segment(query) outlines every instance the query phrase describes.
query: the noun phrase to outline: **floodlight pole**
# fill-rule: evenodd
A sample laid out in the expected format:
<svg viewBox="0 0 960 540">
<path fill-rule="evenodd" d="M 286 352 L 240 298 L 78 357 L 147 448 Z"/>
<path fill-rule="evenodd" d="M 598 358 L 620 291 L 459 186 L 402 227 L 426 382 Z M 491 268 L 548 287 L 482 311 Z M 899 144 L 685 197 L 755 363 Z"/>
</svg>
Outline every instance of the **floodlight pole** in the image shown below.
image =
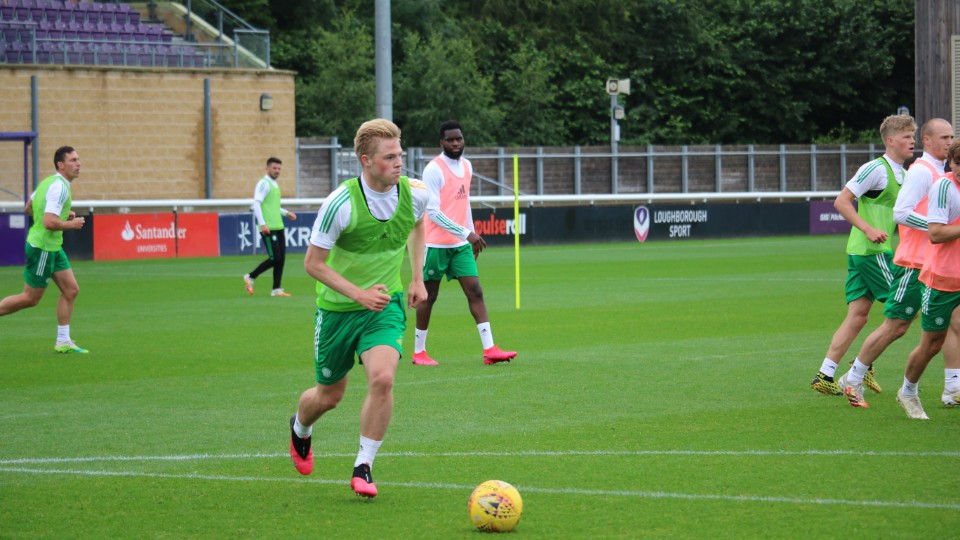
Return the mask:
<svg viewBox="0 0 960 540">
<path fill-rule="evenodd" d="M 618 150 L 619 128 L 615 113 L 618 105 L 618 94 L 611 94 L 611 105 L 610 109 L 611 127 L 611 179 L 612 183 L 611 190 L 612 194 L 618 194 Z"/>
<path fill-rule="evenodd" d="M 390 0 L 375 0 L 375 67 L 376 95 L 375 104 L 377 117 L 393 121 L 392 68 L 391 27 L 391 5 Z"/>
</svg>

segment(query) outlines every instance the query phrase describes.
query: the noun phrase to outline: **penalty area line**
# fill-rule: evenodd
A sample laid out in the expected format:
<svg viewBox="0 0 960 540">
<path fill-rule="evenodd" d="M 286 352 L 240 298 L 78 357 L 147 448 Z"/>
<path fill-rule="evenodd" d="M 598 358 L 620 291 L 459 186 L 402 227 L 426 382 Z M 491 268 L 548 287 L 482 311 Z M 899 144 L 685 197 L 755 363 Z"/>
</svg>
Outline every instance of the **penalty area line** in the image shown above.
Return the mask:
<svg viewBox="0 0 960 540">
<path fill-rule="evenodd" d="M 566 488 L 543 488 L 521 485 L 517 485 L 518 490 L 524 493 L 533 493 L 570 495 L 695 500 L 713 500 L 720 501 L 798 504 L 837 505 L 918 509 L 937 509 L 960 510 L 960 503 L 936 503 L 869 500 L 810 499 L 770 496 L 677 493 L 633 490 L 601 490 Z M 347 485 L 348 481 L 317 478 L 275 478 L 244 476 L 206 475 L 194 473 L 186 474 L 152 473 L 125 471 L 86 471 L 19 468 L 0 468 L 0 472 L 27 474 L 47 474 L 104 477 L 144 478 L 244 482 L 262 482 L 307 483 L 331 485 Z M 476 486 L 438 483 L 396 482 L 377 482 L 380 487 L 389 487 L 423 489 L 446 489 L 462 491 L 472 491 Z"/>
<path fill-rule="evenodd" d="M 378 453 L 378 457 L 438 458 L 449 457 L 561 457 L 595 456 L 599 457 L 692 456 L 715 457 L 738 456 L 773 457 L 784 456 L 846 456 L 869 457 L 960 457 L 960 451 L 925 451 L 921 452 L 897 451 L 819 450 L 817 449 L 792 451 L 786 450 L 716 450 L 712 451 L 680 450 L 648 450 L 626 451 L 593 450 L 545 451 L 482 451 L 460 452 L 422 452 L 406 451 Z M 265 459 L 288 458 L 290 453 L 242 453 L 240 454 L 201 454 L 142 456 L 101 456 L 54 458 L 28 458 L 0 459 L 0 465 L 17 465 L 55 463 L 186 461 L 212 459 Z M 353 453 L 315 453 L 315 459 L 332 458 L 355 457 Z"/>
</svg>

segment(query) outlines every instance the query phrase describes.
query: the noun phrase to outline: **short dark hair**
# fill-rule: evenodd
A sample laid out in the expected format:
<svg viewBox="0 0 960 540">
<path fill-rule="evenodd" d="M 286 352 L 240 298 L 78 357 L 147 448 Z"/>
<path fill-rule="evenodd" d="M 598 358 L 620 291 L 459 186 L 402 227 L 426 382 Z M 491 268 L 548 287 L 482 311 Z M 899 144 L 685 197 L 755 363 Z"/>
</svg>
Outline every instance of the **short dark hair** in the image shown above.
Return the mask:
<svg viewBox="0 0 960 540">
<path fill-rule="evenodd" d="M 53 162 L 54 160 L 55 170 L 58 163 L 65 162 L 66 155 L 75 152 L 74 148 L 70 146 L 62 146 L 55 151 Z"/>
<path fill-rule="evenodd" d="M 440 138 L 443 139 L 446 132 L 452 130 L 462 130 L 460 123 L 455 120 L 447 120 L 440 125 Z"/>
<path fill-rule="evenodd" d="M 278 158 L 274 157 L 269 157 L 266 162 L 266 166 L 268 167 L 272 164 L 274 163 L 281 164 L 282 166 L 282 161 Z"/>
</svg>

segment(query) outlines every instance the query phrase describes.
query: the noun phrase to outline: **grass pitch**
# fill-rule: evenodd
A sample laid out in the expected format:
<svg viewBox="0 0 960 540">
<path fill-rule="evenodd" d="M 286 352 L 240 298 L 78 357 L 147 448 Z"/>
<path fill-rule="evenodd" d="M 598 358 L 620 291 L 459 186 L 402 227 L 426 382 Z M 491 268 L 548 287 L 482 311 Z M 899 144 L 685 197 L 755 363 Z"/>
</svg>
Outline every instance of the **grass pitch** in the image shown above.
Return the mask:
<svg viewBox="0 0 960 540">
<path fill-rule="evenodd" d="M 313 281 L 302 271 L 302 256 L 289 256 L 284 285 L 293 298 L 269 297 L 269 274 L 259 278 L 253 298 L 244 293 L 241 277 L 260 257 L 74 263 L 81 289 L 72 327 L 73 338 L 93 354 L 68 356 L 54 354 L 56 288 L 37 307 L 0 319 L 0 538 L 478 538 L 467 518 L 466 501 L 474 486 L 487 479 L 502 479 L 519 487 L 526 507 L 514 535 L 525 538 L 941 538 L 955 536 L 960 524 L 960 411 L 939 407 L 943 360 L 934 358 L 920 387 L 930 422 L 910 421 L 894 402 L 907 354 L 919 338 L 918 324 L 888 350 L 875 366 L 884 394 L 867 394 L 870 409 L 854 409 L 842 398 L 824 397 L 808 388 L 843 313 L 844 236 L 528 247 L 521 254 L 521 309 L 515 309 L 512 250 L 491 248 L 480 257 L 481 278 L 497 344 L 521 353 L 513 363 L 483 366 L 478 334 L 457 283 L 443 283 L 427 345 L 439 368 L 411 366 L 413 311 L 396 383 L 394 419 L 373 470 L 381 494 L 370 502 L 353 496 L 348 483 L 358 442 L 358 413 L 366 387 L 362 369 L 354 369 L 345 400 L 314 427 L 315 471 L 309 478 L 295 473 L 288 456 L 288 421 L 301 391 L 312 385 Z M 22 289 L 21 268 L 0 268 L 0 294 L 9 295 Z M 876 307 L 868 331 L 883 319 Z"/>
</svg>

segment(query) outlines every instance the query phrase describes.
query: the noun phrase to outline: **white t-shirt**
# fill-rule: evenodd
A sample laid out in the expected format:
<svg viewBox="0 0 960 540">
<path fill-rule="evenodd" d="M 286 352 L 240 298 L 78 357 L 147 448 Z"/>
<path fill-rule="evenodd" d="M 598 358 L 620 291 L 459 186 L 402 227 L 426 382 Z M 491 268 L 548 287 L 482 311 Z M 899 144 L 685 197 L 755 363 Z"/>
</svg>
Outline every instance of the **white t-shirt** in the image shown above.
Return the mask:
<svg viewBox="0 0 960 540">
<path fill-rule="evenodd" d="M 934 182 L 929 192 L 928 213 L 927 219 L 928 223 L 949 224 L 960 218 L 960 191 L 950 178 L 942 177 L 936 182 Z"/>
<path fill-rule="evenodd" d="M 886 167 L 875 160 L 871 160 L 860 167 L 852 179 L 848 181 L 845 187 L 851 191 L 858 199 L 866 193 L 872 191 L 881 191 L 886 188 L 888 179 Z M 904 179 L 904 173 L 902 165 L 897 163 L 891 158 L 885 154 L 883 157 L 891 167 L 899 184 L 903 185 Z"/>
<path fill-rule="evenodd" d="M 923 198 L 927 197 L 930 189 L 936 179 L 943 175 L 945 166 L 944 161 L 938 160 L 925 151 L 917 161 L 922 160 L 932 165 L 939 174 L 935 177 L 927 166 L 915 163 L 907 170 L 904 183 L 898 196 L 893 213 L 894 221 L 903 225 L 920 230 L 927 230 L 927 217 L 915 211 L 917 205 Z"/>
<path fill-rule="evenodd" d="M 64 190 L 70 183 L 67 179 L 58 173 L 54 175 L 60 177 L 65 182 L 53 182 L 49 187 L 46 193 L 45 202 L 44 213 L 49 213 L 59 217 L 63 209 L 63 206 L 66 201 L 66 197 L 64 197 Z M 33 200 L 36 195 L 36 190 L 31 194 L 30 199 Z"/>
<path fill-rule="evenodd" d="M 352 208 L 351 201 L 345 185 L 341 184 L 325 199 L 319 211 L 313 227 L 310 239 L 311 244 L 324 249 L 332 249 L 343 230 L 349 225 Z M 394 187 L 384 194 L 371 189 L 361 175 L 360 185 L 366 198 L 369 210 L 374 217 L 381 220 L 387 220 L 393 216 L 399 203 L 398 186 Z M 421 180 L 409 179 L 415 220 L 420 221 L 426 212 L 429 196 L 426 186 Z M 325 221 L 329 221 L 329 227 L 320 228 Z M 335 212 L 328 220 L 327 212 Z"/>
</svg>

